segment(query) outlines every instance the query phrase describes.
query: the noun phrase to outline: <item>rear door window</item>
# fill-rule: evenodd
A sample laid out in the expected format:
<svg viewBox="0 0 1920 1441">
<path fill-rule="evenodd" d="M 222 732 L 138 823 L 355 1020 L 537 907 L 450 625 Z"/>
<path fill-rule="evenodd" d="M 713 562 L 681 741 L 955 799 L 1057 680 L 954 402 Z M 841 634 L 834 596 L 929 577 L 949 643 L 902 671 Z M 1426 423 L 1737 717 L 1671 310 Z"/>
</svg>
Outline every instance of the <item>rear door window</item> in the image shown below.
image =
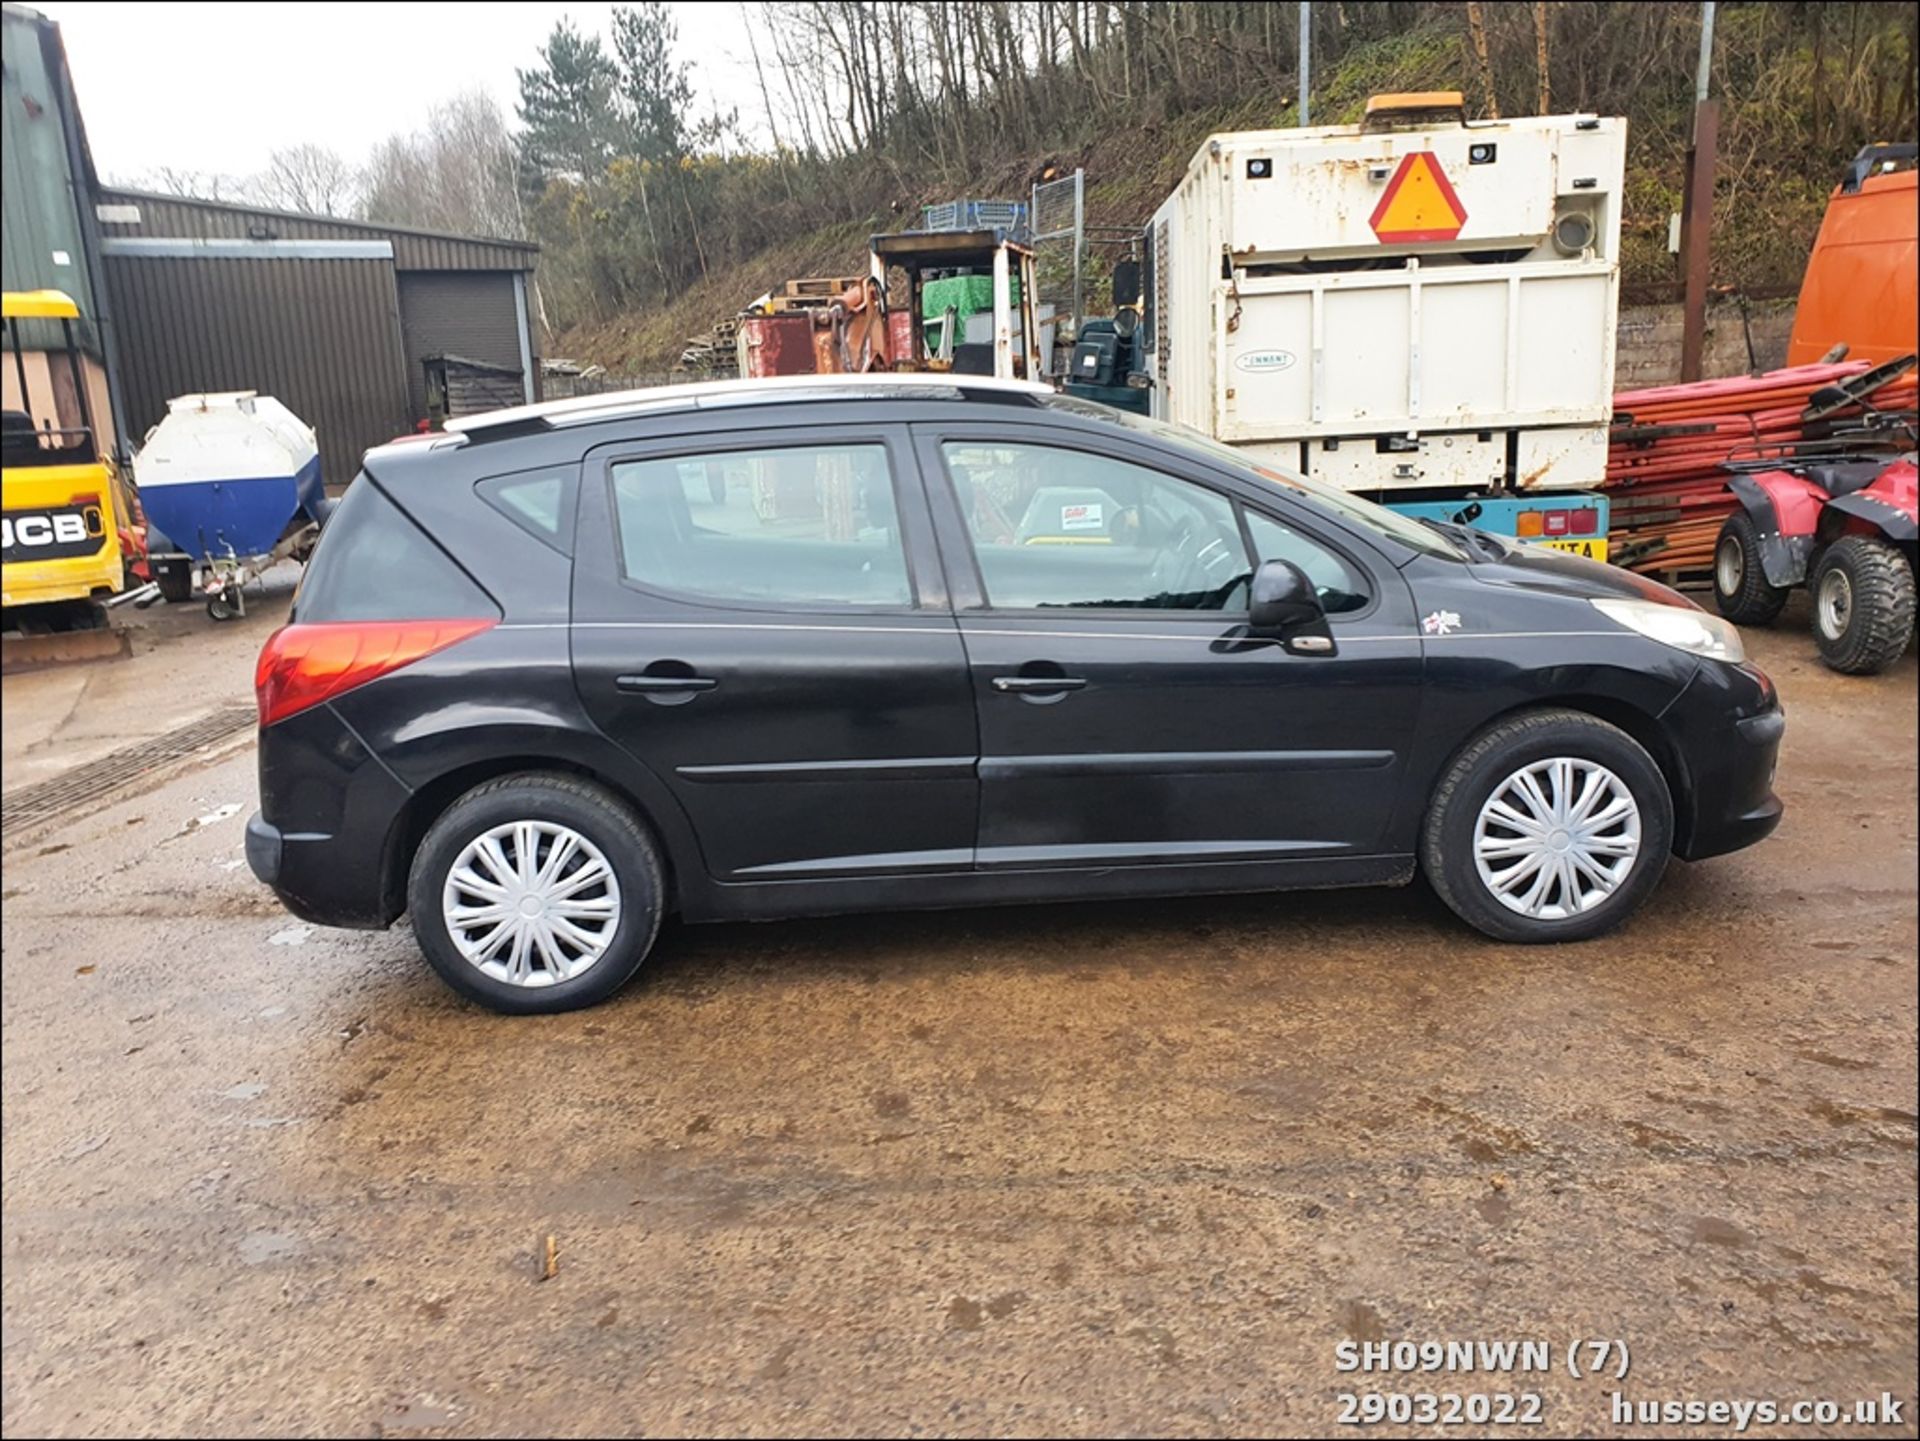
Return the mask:
<svg viewBox="0 0 1920 1441">
<path fill-rule="evenodd" d="M 664 592 L 774 606 L 873 608 L 909 606 L 913 598 L 887 449 L 877 442 L 739 449 L 614 463 L 611 474 L 622 574 L 633 583 Z"/>
</svg>

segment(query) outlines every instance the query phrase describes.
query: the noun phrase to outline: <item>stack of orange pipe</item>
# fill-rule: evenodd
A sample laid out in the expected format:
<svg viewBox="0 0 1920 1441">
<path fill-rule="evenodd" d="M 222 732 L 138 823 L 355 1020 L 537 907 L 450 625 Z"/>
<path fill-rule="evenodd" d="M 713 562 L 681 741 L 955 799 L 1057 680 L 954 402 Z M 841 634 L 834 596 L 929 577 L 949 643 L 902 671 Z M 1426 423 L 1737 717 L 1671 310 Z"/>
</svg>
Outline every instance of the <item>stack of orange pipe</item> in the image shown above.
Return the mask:
<svg viewBox="0 0 1920 1441">
<path fill-rule="evenodd" d="M 1802 418 L 1815 391 L 1867 371 L 1866 362 L 1793 367 L 1756 376 L 1658 387 L 1617 394 L 1605 486 L 1611 502 L 1610 550 L 1615 563 L 1640 571 L 1679 571 L 1709 564 L 1720 528 L 1737 503 L 1727 487 L 1728 462 L 1794 457 L 1802 445 L 1863 411 L 1857 404 L 1812 424 Z M 1920 401 L 1912 368 L 1870 394 L 1869 405 L 1882 412 L 1913 412 Z"/>
</svg>

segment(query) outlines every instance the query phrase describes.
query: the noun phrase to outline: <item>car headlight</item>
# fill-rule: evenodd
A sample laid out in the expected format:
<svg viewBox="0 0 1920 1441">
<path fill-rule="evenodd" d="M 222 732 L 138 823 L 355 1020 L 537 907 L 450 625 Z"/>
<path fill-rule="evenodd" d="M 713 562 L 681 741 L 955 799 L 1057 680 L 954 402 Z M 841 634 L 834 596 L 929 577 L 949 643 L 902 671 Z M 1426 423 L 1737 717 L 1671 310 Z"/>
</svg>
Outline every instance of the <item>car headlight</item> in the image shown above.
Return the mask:
<svg viewBox="0 0 1920 1441">
<path fill-rule="evenodd" d="M 1611 619 L 1655 641 L 1689 653 L 1733 664 L 1743 663 L 1746 655 L 1738 629 L 1725 619 L 1691 606 L 1678 606 L 1630 599 L 1592 598 L 1589 603 Z"/>
</svg>

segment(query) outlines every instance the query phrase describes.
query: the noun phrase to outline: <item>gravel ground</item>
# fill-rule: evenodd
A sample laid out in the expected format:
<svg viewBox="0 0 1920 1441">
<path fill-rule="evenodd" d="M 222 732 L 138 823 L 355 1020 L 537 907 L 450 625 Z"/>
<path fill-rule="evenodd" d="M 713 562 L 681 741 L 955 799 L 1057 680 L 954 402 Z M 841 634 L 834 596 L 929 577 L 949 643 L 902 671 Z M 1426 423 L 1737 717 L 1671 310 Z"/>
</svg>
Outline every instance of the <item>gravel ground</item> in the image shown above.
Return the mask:
<svg viewBox="0 0 1920 1441">
<path fill-rule="evenodd" d="M 507 1021 L 458 1003 L 430 974 L 407 935 L 312 931 L 283 914 L 244 869 L 240 834 L 255 793 L 250 745 L 38 834 L 7 836 L 4 949 L 4 1421 L 7 1434 L 89 1434 L 1334 1433 L 1341 1391 L 1539 1392 L 1545 1435 L 1618 1435 L 1609 1400 L 1900 1398 L 1899 1424 L 1829 1434 L 1916 1434 L 1916 695 L 1914 657 L 1878 681 L 1821 670 L 1797 604 L 1777 631 L 1750 637 L 1788 705 L 1783 829 L 1758 849 L 1670 874 L 1626 931 L 1578 948 L 1502 948 L 1467 934 L 1424 889 L 1091 905 L 668 930 L 640 980 L 606 1007 L 559 1018 Z M 1341 1375 L 1341 1341 L 1547 1340 L 1547 1374 Z M 141 725 L 136 668 L 71 702 L 88 736 Z M 1563 1354 L 1573 1338 L 1625 1341 L 1628 1380 L 1570 1377 Z M 226 642 L 202 679 L 210 701 L 246 694 L 252 647 Z M 122 666 L 168 665 L 164 644 Z M 558 1274 L 539 1280 L 549 1235 Z"/>
</svg>

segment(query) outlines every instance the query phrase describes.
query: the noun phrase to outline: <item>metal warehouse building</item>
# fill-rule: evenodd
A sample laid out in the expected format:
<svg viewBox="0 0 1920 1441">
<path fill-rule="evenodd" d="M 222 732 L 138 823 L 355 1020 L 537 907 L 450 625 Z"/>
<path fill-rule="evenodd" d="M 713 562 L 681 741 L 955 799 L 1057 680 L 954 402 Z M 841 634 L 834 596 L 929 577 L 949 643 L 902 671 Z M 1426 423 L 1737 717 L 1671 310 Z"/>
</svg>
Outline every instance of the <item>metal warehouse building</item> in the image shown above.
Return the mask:
<svg viewBox="0 0 1920 1441">
<path fill-rule="evenodd" d="M 350 481 L 365 449 L 412 430 L 444 409 L 538 398 L 539 364 L 530 315 L 538 309 L 531 278 L 539 250 L 532 243 L 467 237 L 103 187 L 96 173 L 57 24 L 27 6 L 6 2 L 0 11 L 0 162 L 4 171 L 0 280 L 8 290 L 61 289 L 78 302 L 95 420 L 122 460 L 163 416 L 169 398 L 202 391 L 253 390 L 274 395 L 317 431 L 325 480 L 336 489 Z M 46 351 L 60 345 L 58 328 L 32 321 L 23 326 L 27 396 L 8 367 L 6 405 L 77 424 L 78 406 L 63 365 L 48 365 Z"/>
<path fill-rule="evenodd" d="M 197 391 L 251 389 L 273 394 L 316 429 L 326 483 L 338 488 L 352 478 L 364 450 L 415 428 L 429 416 L 428 363 L 455 356 L 518 377 L 520 399 L 537 399 L 538 364 L 530 318 L 530 283 L 538 248 L 526 242 L 471 238 L 126 190 L 102 189 L 95 194 L 101 253 L 127 424 L 135 444 L 164 414 L 168 398 Z"/>
<path fill-rule="evenodd" d="M 109 386 L 110 350 L 96 284 L 97 236 L 88 199 L 94 171 L 74 102 L 72 83 L 58 28 L 35 11 L 10 3 L 0 7 L 0 281 L 8 292 L 55 288 L 73 297 L 81 312 L 75 335 L 82 349 L 92 412 L 105 444 L 114 449 L 120 432 L 117 390 Z M 32 320 L 18 324 L 27 392 L 23 394 L 13 366 L 0 367 L 0 399 L 7 409 L 22 410 L 63 427 L 80 425 L 82 409 L 58 354 L 64 342 L 57 322 Z"/>
</svg>

